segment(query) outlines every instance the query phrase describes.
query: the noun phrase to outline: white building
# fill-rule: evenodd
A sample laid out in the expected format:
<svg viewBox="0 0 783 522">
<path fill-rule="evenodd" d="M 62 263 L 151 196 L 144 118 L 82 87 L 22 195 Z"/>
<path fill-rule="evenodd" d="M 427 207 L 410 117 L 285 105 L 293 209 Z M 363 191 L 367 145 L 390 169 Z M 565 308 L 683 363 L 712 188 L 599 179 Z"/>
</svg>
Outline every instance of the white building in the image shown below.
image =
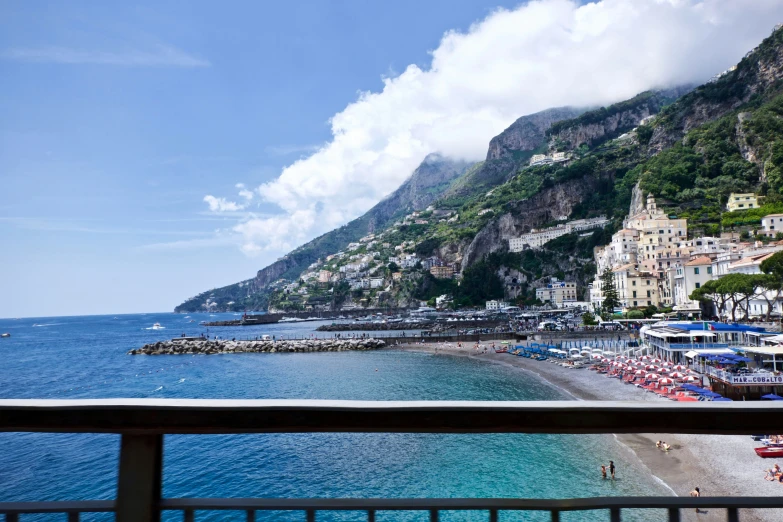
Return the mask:
<svg viewBox="0 0 783 522">
<path fill-rule="evenodd" d="M 559 281 L 553 278 L 553 281 L 545 287 L 536 289 L 536 298 L 543 302 L 548 302 L 559 306 L 568 303 L 575 302 L 577 299 L 576 291 L 577 293 L 576 283 Z"/>
<path fill-rule="evenodd" d="M 485 305 L 486 310 L 491 311 L 497 311 L 508 306 L 507 302 L 496 300 L 488 300 Z"/>
<path fill-rule="evenodd" d="M 511 252 L 519 252 L 523 250 L 527 247 L 532 248 L 539 248 L 548 242 L 563 235 L 575 232 L 580 232 L 597 228 L 601 228 L 607 225 L 610 221 L 604 216 L 595 218 L 575 220 L 558 226 L 539 230 L 534 229 L 530 232 L 519 237 L 509 239 L 509 248 Z"/>
<path fill-rule="evenodd" d="M 771 214 L 761 218 L 762 230 L 761 234 L 770 237 L 775 237 L 778 233 L 783 232 L 783 214 Z"/>
<path fill-rule="evenodd" d="M 690 295 L 694 290 L 699 288 L 708 281 L 713 279 L 712 259 L 706 256 L 700 256 L 691 260 L 676 268 L 674 280 L 674 301 L 676 304 L 674 308 L 677 312 L 693 313 L 697 313 L 701 310 L 699 302 L 690 299 Z"/>
</svg>

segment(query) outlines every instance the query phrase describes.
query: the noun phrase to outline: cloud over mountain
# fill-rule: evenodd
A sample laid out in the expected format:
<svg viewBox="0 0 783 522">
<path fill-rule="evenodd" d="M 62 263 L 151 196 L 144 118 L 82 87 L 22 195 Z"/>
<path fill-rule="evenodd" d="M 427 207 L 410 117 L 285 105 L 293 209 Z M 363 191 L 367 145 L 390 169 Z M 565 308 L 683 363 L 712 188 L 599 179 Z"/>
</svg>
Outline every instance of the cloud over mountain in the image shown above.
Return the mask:
<svg viewBox="0 0 783 522">
<path fill-rule="evenodd" d="M 606 0 L 584 5 L 568 0 L 532 1 L 514 10 L 497 10 L 464 32 L 446 32 L 426 69 L 410 64 L 400 76 L 386 78 L 381 92 L 365 92 L 331 119 L 333 139 L 311 155 L 287 166 L 277 179 L 256 188 L 261 201 L 280 207 L 278 216 L 250 217 L 233 227 L 247 255 L 286 250 L 357 217 L 398 186 L 431 151 L 459 159 L 482 160 L 488 141 L 520 116 L 554 106 L 606 104 L 625 99 L 647 89 L 702 81 L 730 66 L 768 35 L 777 21 L 783 20 L 783 0 Z M 231 202 L 208 196 L 211 210 L 224 210 Z"/>
</svg>

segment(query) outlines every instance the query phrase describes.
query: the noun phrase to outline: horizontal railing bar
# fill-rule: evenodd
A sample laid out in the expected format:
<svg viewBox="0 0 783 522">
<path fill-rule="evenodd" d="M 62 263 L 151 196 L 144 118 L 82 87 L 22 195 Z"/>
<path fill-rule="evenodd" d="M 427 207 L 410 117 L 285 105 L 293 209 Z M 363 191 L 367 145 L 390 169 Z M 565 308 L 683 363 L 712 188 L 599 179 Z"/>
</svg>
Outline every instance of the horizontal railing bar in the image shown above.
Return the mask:
<svg viewBox="0 0 783 522">
<path fill-rule="evenodd" d="M 783 404 L 774 401 L 738 402 L 655 403 L 600 401 L 408 401 L 226 400 L 99 399 L 94 400 L 0 400 L 0 431 L 31 432 L 71 432 L 159 434 L 295 433 L 332 432 L 503 433 L 664 433 L 731 434 L 783 433 Z"/>
<path fill-rule="evenodd" d="M 60 513 L 77 512 L 81 513 L 94 512 L 115 512 L 115 500 L 84 500 L 82 501 L 50 501 L 18 502 L 0 502 L 0 514 L 15 513 L 15 514 L 32 513 Z"/>
<path fill-rule="evenodd" d="M 431 510 L 551 510 L 563 511 L 614 509 L 726 508 L 783 508 L 783 497 L 595 497 L 594 498 L 548 499 L 476 498 L 417 498 L 385 499 L 375 498 L 361 499 L 349 498 L 343 499 L 229 498 L 171 498 L 162 500 L 161 509 L 168 510 L 270 510 L 291 511 L 304 510 L 345 511 L 360 510 L 364 511 Z"/>
</svg>

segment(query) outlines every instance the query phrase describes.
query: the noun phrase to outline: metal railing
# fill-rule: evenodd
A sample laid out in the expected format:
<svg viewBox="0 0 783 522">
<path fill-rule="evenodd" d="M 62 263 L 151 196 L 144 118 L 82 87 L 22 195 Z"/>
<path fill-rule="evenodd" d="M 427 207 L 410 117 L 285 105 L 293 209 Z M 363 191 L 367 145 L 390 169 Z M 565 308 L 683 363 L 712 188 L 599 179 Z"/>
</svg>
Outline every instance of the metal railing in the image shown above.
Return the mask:
<svg viewBox="0 0 783 522">
<path fill-rule="evenodd" d="M 20 515 L 31 513 L 67 513 L 69 522 L 78 521 L 81 513 L 113 512 L 118 522 L 158 522 L 163 511 L 181 511 L 186 522 L 193 521 L 197 511 L 212 510 L 244 511 L 248 521 L 254 521 L 258 511 L 302 511 L 307 522 L 314 522 L 318 511 L 361 511 L 373 522 L 378 511 L 427 511 L 430 521 L 437 521 L 441 511 L 485 511 L 489 521 L 497 521 L 500 511 L 547 511 L 555 522 L 563 511 L 608 510 L 612 521 L 620 521 L 623 509 L 666 509 L 670 521 L 680 521 L 680 508 L 725 508 L 729 522 L 738 522 L 740 508 L 783 508 L 783 497 L 720 497 L 698 498 L 662 497 L 610 497 L 563 499 L 465 498 L 429 499 L 321 499 L 161 498 L 164 434 L 310 433 L 315 432 L 346 433 L 377 432 L 416 433 L 558 433 L 581 434 L 620 433 L 661 433 L 730 434 L 783 433 L 783 405 L 775 403 L 690 403 L 684 404 L 624 402 L 451 402 L 431 401 L 409 402 L 258 400 L 180 400 L 110 399 L 102 400 L 0 400 L 0 432 L 120 433 L 121 439 L 117 500 L 57 502 L 0 502 L 0 511 L 6 521 L 17 522 Z"/>
</svg>

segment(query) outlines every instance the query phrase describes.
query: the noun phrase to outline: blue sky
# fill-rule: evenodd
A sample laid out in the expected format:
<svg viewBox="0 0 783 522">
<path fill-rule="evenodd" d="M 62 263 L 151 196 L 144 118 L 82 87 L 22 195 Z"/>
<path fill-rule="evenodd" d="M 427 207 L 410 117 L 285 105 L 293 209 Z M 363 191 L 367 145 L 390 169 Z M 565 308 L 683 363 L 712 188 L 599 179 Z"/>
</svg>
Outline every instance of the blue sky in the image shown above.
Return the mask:
<svg viewBox="0 0 783 522">
<path fill-rule="evenodd" d="M 247 257 L 235 247 L 215 241 L 213 232 L 233 218 L 209 215 L 202 199 L 207 192 L 232 190 L 239 180 L 256 185 L 275 177 L 282 167 L 330 137 L 329 118 L 357 97 L 357 91 L 381 88 L 381 76 L 410 63 L 424 63 L 446 29 L 467 27 L 499 2 L 449 1 L 416 2 L 156 2 L 132 3 L 72 2 L 3 2 L 0 6 L 0 154 L 0 258 L 1 317 L 167 310 L 198 291 L 251 277 L 265 260 Z M 189 241 L 188 247 L 152 248 L 148 245 Z M 191 244 L 203 239 L 203 249 Z"/>
<path fill-rule="evenodd" d="M 384 2 L 338 1 L 273 2 L 1 2 L 0 12 L 0 317 L 165 311 L 200 291 L 245 279 L 292 248 L 361 214 L 403 181 L 428 152 L 474 160 L 482 159 L 489 139 L 519 116 L 554 106 L 603 104 L 627 98 L 650 87 L 703 80 L 735 63 L 783 18 L 783 0 L 758 0 L 751 4 L 729 0 L 662 2 L 651 0 L 607 0 L 587 5 L 566 0 L 531 2 L 437 0 Z"/>
</svg>

